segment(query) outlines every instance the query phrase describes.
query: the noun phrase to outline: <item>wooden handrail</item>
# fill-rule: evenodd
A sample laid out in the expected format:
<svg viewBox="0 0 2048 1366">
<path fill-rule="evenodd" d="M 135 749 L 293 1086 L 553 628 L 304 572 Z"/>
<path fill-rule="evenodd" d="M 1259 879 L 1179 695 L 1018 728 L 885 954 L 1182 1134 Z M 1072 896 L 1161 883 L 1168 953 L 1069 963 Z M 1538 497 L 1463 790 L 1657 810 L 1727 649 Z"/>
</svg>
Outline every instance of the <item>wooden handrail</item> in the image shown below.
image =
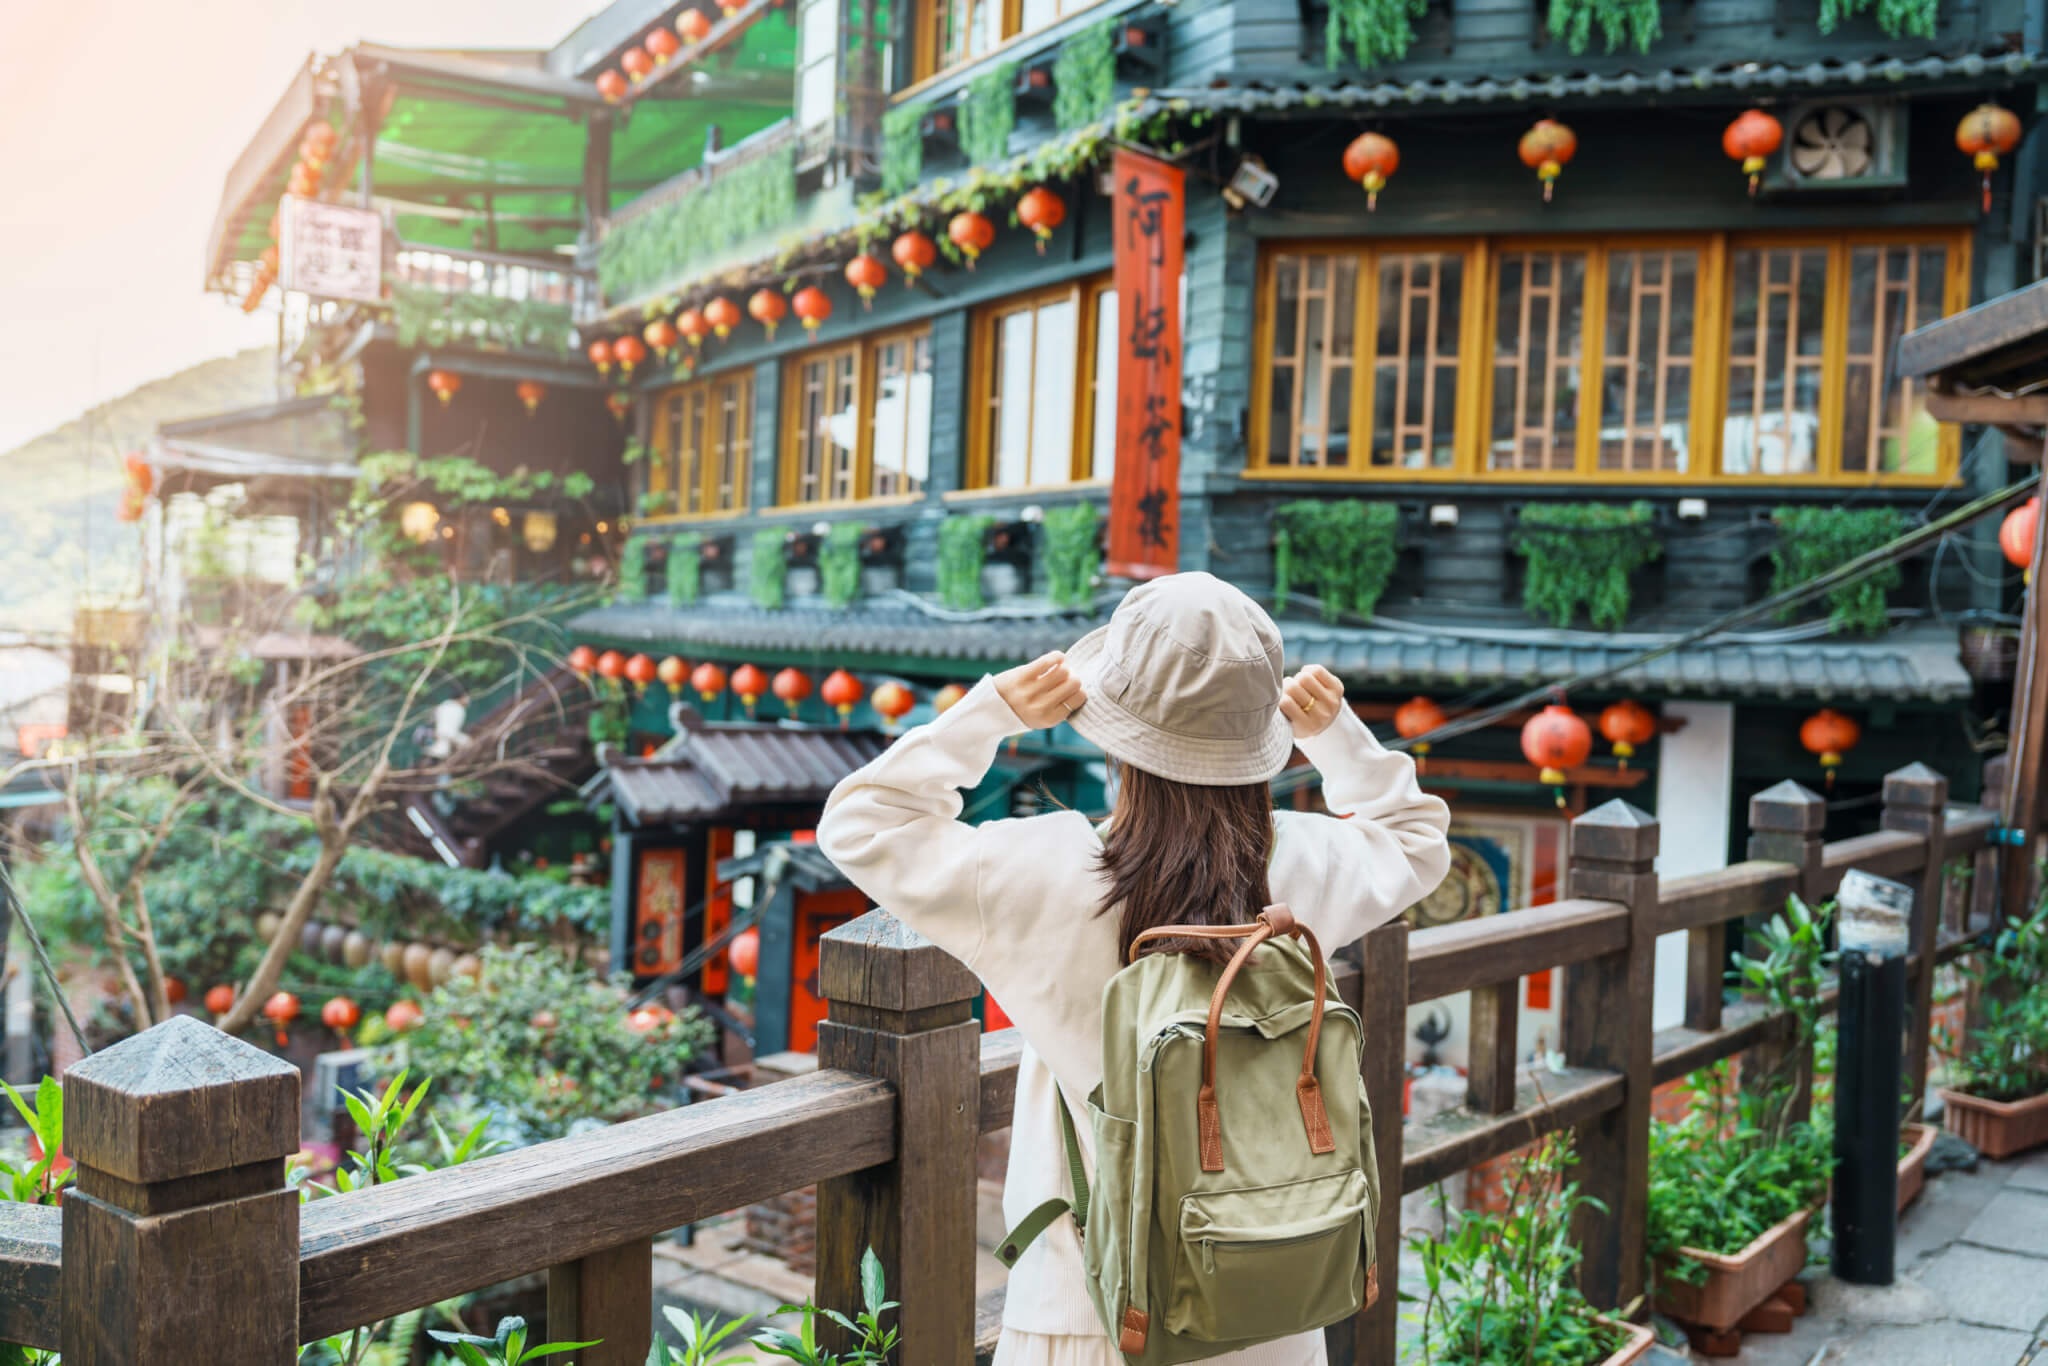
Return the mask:
<svg viewBox="0 0 2048 1366">
<path fill-rule="evenodd" d="M 1723 869 L 1660 880 L 1659 905 L 1654 921 L 1656 933 L 1668 933 L 1738 918 L 1763 905 L 1782 904 L 1786 896 L 1797 889 L 1798 869 L 1790 864 L 1768 860 L 1749 860 Z"/>
<path fill-rule="evenodd" d="M 0 1202 L 0 1340 L 51 1351 L 58 1350 L 60 1334 L 61 1211 L 55 1207 Z"/>
<path fill-rule="evenodd" d="M 1482 986 L 1515 980 L 1534 972 L 1579 963 L 1626 946 L 1629 936 L 1628 909 L 1615 903 L 1581 899 L 1472 919 L 1414 932 L 1410 940 L 1408 1000 L 1414 1004 Z"/>
</svg>

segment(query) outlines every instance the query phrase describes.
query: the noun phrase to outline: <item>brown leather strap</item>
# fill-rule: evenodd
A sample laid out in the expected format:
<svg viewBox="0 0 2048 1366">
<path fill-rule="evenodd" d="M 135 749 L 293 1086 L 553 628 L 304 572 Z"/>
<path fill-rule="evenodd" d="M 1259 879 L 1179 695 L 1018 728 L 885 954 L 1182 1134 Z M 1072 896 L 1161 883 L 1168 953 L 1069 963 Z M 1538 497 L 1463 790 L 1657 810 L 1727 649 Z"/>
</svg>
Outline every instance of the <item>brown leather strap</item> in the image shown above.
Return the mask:
<svg viewBox="0 0 2048 1366">
<path fill-rule="evenodd" d="M 1185 925 L 1157 927 L 1143 932 L 1133 940 L 1128 960 L 1134 963 L 1139 956 L 1139 948 L 1148 941 L 1164 939 L 1230 939 L 1247 937 L 1257 932 L 1260 926 L 1255 923 L 1238 926 L 1201 926 Z"/>
</svg>

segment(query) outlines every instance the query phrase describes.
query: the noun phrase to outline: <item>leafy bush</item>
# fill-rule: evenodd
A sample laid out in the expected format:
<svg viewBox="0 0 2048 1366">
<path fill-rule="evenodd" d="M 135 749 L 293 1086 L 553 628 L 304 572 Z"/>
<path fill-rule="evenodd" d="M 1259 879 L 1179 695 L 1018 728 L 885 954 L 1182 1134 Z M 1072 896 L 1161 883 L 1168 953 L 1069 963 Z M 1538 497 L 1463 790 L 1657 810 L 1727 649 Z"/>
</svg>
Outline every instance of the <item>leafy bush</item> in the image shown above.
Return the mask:
<svg viewBox="0 0 2048 1366">
<path fill-rule="evenodd" d="M 1399 511 L 1395 503 L 1352 500 L 1303 499 L 1280 505 L 1274 512 L 1274 558 L 1276 607 L 1284 609 L 1290 594 L 1298 588 L 1311 588 L 1320 599 L 1323 619 L 1333 623 L 1345 612 L 1360 617 L 1371 617 L 1393 571 L 1398 556 Z"/>
<path fill-rule="evenodd" d="M 1093 503 L 1085 501 L 1046 511 L 1042 526 L 1043 558 L 1046 580 L 1046 597 L 1054 607 L 1068 609 L 1088 605 L 1101 564 L 1097 510 Z"/>
<path fill-rule="evenodd" d="M 818 560 L 822 593 L 828 604 L 836 609 L 846 607 L 859 595 L 861 576 L 860 543 L 865 532 L 861 524 L 853 521 L 839 521 L 831 524 L 819 547 Z"/>
<path fill-rule="evenodd" d="M 786 532 L 778 526 L 759 529 L 752 538 L 749 577 L 749 593 L 756 605 L 772 610 L 783 606 L 786 592 L 787 564 Z"/>
<path fill-rule="evenodd" d="M 1771 516 L 1779 531 L 1779 540 L 1771 555 L 1774 571 L 1771 593 L 1779 593 L 1804 584 L 1896 539 L 1907 531 L 1907 517 L 1900 509 L 1886 507 L 1864 508 L 1819 505 L 1778 507 Z M 1902 583 L 1902 572 L 1894 562 L 1862 578 L 1831 590 L 1827 595 L 1830 628 L 1837 632 L 1883 633 L 1890 624 L 1886 595 Z M 1792 619 L 1801 609 L 1795 605 L 1781 612 L 1781 619 Z"/>
<path fill-rule="evenodd" d="M 989 514 L 954 514 L 939 524 L 936 572 L 938 595 L 945 606 L 961 610 L 976 610 L 984 605 L 981 577 L 986 555 L 986 536 L 995 519 Z"/>
<path fill-rule="evenodd" d="M 1600 503 L 1538 503 L 1525 506 L 1510 541 L 1514 551 L 1528 559 L 1524 582 L 1524 608 L 1532 617 L 1547 619 L 1560 628 L 1568 628 L 1582 605 L 1596 630 L 1620 630 L 1627 618 L 1632 596 L 1631 577 L 1638 569 L 1660 557 L 1663 546 L 1656 540 L 1650 504 L 1639 501 L 1626 507 Z"/>
<path fill-rule="evenodd" d="M 2010 1102 L 2048 1093 L 2048 899 L 2025 922 L 2006 926 L 1993 946 L 1993 953 L 1968 973 L 1977 983 L 1984 1021 L 1955 1065 L 1956 1089 L 1983 1099 Z"/>
<path fill-rule="evenodd" d="M 750 1344 L 770 1355 L 808 1366 L 887 1366 L 889 1354 L 898 1343 L 898 1329 L 881 1327 L 881 1315 L 898 1305 L 886 1299 L 883 1270 L 871 1247 L 864 1252 L 860 1267 L 864 1309 L 854 1317 L 810 1303 L 780 1308 L 777 1313 L 802 1315 L 796 1331 L 767 1326 L 755 1331 Z M 724 1358 L 719 1355 L 720 1346 L 745 1329 L 751 1318 L 741 1318 L 715 1328 L 708 1322 L 668 1306 L 663 1312 L 685 1344 L 680 1348 L 658 1345 L 647 1366 L 707 1366 Z M 844 1354 L 825 1351 L 817 1343 L 817 1319 L 822 1315 L 849 1333 L 854 1345 Z"/>
</svg>

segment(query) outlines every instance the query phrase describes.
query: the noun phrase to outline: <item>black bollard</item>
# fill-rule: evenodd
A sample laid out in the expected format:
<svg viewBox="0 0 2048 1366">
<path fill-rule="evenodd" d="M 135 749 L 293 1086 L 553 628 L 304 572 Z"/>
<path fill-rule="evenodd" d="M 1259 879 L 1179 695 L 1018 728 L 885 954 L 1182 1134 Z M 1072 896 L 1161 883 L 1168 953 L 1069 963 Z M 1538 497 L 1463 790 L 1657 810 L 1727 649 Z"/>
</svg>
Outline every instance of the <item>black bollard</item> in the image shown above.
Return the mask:
<svg viewBox="0 0 2048 1366">
<path fill-rule="evenodd" d="M 1856 1284 L 1887 1285 L 1893 1281 L 1897 1220 L 1897 1168 L 1906 985 L 1907 924 L 1914 895 L 1910 887 L 1853 870 L 1845 876 L 1839 896 L 1839 1041 L 1835 1095 L 1832 1270 L 1839 1279 Z"/>
</svg>

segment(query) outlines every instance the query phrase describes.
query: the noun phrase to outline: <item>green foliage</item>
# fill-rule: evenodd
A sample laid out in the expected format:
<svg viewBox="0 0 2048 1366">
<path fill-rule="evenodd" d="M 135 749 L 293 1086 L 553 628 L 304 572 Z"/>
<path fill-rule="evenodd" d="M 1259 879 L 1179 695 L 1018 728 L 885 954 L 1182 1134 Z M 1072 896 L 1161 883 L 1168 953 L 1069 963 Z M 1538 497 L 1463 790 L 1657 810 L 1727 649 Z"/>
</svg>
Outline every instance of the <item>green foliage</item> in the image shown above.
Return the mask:
<svg viewBox="0 0 2048 1366">
<path fill-rule="evenodd" d="M 574 336 L 570 305 L 529 299 L 504 298 L 468 292 L 444 292 L 429 286 L 397 282 L 392 285 L 391 313 L 400 348 L 436 348 L 459 342 L 486 349 L 543 351 L 566 357 Z"/>
<path fill-rule="evenodd" d="M 1580 55 L 1587 49 L 1596 24 L 1609 54 L 1625 42 L 1641 52 L 1647 52 L 1662 32 L 1658 0 L 1550 0 L 1548 27 L 1551 35 L 1564 41 L 1573 55 Z"/>
<path fill-rule="evenodd" d="M 1842 21 L 1856 16 L 1874 7 L 1879 27 L 1888 38 L 1911 37 L 1929 39 L 1934 38 L 1938 11 L 1938 0 L 1821 0 L 1817 26 L 1823 34 L 1831 34 Z"/>
<path fill-rule="evenodd" d="M 1323 619 L 1334 623 L 1344 612 L 1367 618 L 1373 613 L 1396 564 L 1400 530 L 1397 504 L 1359 500 L 1302 499 L 1281 505 L 1274 510 L 1275 608 L 1285 609 L 1290 594 L 1300 588 L 1311 589 L 1320 599 Z"/>
<path fill-rule="evenodd" d="M 1114 38 L 1118 20 L 1111 17 L 1071 35 L 1062 43 L 1053 65 L 1054 103 L 1053 110 L 1056 127 L 1064 133 L 1093 124 L 1107 114 L 1114 100 L 1115 86 Z"/>
<path fill-rule="evenodd" d="M 838 609 L 848 605 L 859 595 L 861 580 L 860 542 L 866 530 L 857 522 L 841 521 L 832 523 L 819 548 L 818 556 L 822 593 L 829 605 Z"/>
<path fill-rule="evenodd" d="M 790 146 L 738 165 L 612 226 L 599 246 L 598 279 L 605 301 L 614 303 L 659 288 L 685 266 L 786 223 L 796 212 L 795 148 Z"/>
<path fill-rule="evenodd" d="M 1083 501 L 1047 510 L 1043 523 L 1041 552 L 1045 571 L 1047 599 L 1053 606 L 1064 609 L 1083 607 L 1092 600 L 1095 579 L 1101 569 L 1101 553 L 1098 538 L 1099 515 L 1093 502 Z"/>
<path fill-rule="evenodd" d="M 886 1299 L 882 1267 L 871 1247 L 864 1254 L 860 1267 L 864 1308 L 852 1318 L 836 1310 L 813 1305 L 787 1306 L 780 1312 L 800 1312 L 802 1319 L 797 1332 L 767 1326 L 753 1336 L 751 1344 L 770 1355 L 808 1366 L 887 1366 L 888 1356 L 898 1343 L 898 1329 L 881 1327 L 881 1316 L 899 1305 Z M 818 1346 L 816 1328 L 820 1315 L 844 1329 L 855 1344 L 845 1353 L 825 1352 Z"/>
<path fill-rule="evenodd" d="M 55 1205 L 61 1202 L 61 1191 L 76 1178 L 75 1166 L 58 1173 L 53 1166 L 61 1154 L 64 1130 L 63 1088 L 54 1076 L 44 1076 L 30 1099 L 2 1080 L 0 1084 L 44 1155 L 20 1166 L 0 1159 L 0 1171 L 8 1178 L 3 1199 L 17 1203 Z"/>
<path fill-rule="evenodd" d="M 599 679 L 594 684 L 597 702 L 590 715 L 587 726 L 587 733 L 593 747 L 607 744 L 623 749 L 630 737 L 631 702 L 624 686 L 617 680 Z"/>
<path fill-rule="evenodd" d="M 516 1366 L 598 1345 L 598 1340 L 527 1345 L 527 1328 L 524 1318 L 509 1316 L 500 1320 L 492 1337 L 430 1329 L 429 1334 L 434 1340 L 454 1347 L 461 1366 Z"/>
<path fill-rule="evenodd" d="M 1414 40 L 1413 20 L 1426 12 L 1428 0 L 1330 0 L 1325 37 L 1325 64 L 1334 71 L 1348 56 L 1359 68 L 1370 68 L 1384 62 L 1398 61 L 1406 56 Z"/>
<path fill-rule="evenodd" d="M 671 538 L 666 566 L 668 600 L 678 606 L 694 603 L 701 593 L 701 556 L 702 536 L 698 533 L 684 533 Z"/>
<path fill-rule="evenodd" d="M 2008 924 L 1998 935 L 1991 954 L 1966 972 L 1977 984 L 1983 1020 L 1955 1067 L 1957 1089 L 1982 1099 L 2010 1102 L 2048 1093 L 2048 899 L 2025 922 Z"/>
<path fill-rule="evenodd" d="M 489 1115 L 491 1133 L 517 1144 L 562 1137 L 577 1120 L 619 1121 L 669 1106 L 659 1094 L 712 1039 L 712 1030 L 693 1009 L 675 1017 L 662 1010 L 643 1031 L 629 1024 L 627 978 L 598 978 L 578 961 L 548 946 L 485 947 L 478 978 L 454 975 L 425 1001 L 422 1024 L 395 1040 L 388 1059 L 393 1068 L 408 1067 L 437 1080 L 447 1097 L 441 1102 L 462 1116 Z"/>
<path fill-rule="evenodd" d="M 1413 1234 L 1406 1245 L 1420 1257 L 1425 1294 L 1402 1298 L 1420 1303 L 1419 1332 L 1403 1359 L 1423 1366 L 1594 1366 L 1621 1345 L 1621 1333 L 1597 1321 L 1577 1282 L 1582 1253 L 1572 1237 L 1572 1223 L 1582 1209 L 1604 1210 L 1604 1205 L 1564 1179 L 1576 1159 L 1568 1132 L 1548 1135 L 1512 1169 L 1504 1214 L 1473 1210 L 1452 1214 L 1440 1185 L 1434 1193 L 1445 1227 L 1441 1235 Z"/>
<path fill-rule="evenodd" d="M 614 600 L 641 601 L 648 596 L 646 558 L 651 538 L 644 536 L 629 536 L 621 554 Z"/>
<path fill-rule="evenodd" d="M 908 192 L 916 187 L 922 177 L 923 163 L 922 123 L 930 111 L 930 103 L 921 101 L 895 106 L 883 115 L 881 123 L 882 142 L 881 181 L 883 194 L 893 196 Z"/>
<path fill-rule="evenodd" d="M 939 524 L 936 572 L 938 595 L 945 606 L 961 610 L 976 610 L 983 606 L 981 575 L 986 553 L 986 536 L 995 519 L 989 514 L 956 514 L 946 518 Z"/>
<path fill-rule="evenodd" d="M 1625 507 L 1601 503 L 1533 503 L 1525 506 L 1511 539 L 1513 550 L 1527 558 L 1523 595 L 1525 609 L 1533 618 L 1548 619 L 1559 628 L 1568 627 L 1582 604 L 1596 629 L 1619 630 L 1627 619 L 1631 598 L 1631 575 L 1661 555 L 1663 545 L 1656 539 L 1650 504 L 1639 501 Z"/>
<path fill-rule="evenodd" d="M 1771 516 L 1780 534 L 1772 553 L 1774 594 L 1799 586 L 1899 537 L 1907 530 L 1907 515 L 1895 507 L 1779 506 Z M 1883 633 L 1890 625 L 1885 595 L 1903 582 L 1900 568 L 1895 562 L 1855 581 L 1833 589 L 1827 595 L 1830 628 L 1837 632 Z M 1800 609 L 1796 606 L 1782 610 L 1781 619 L 1792 619 Z"/>
<path fill-rule="evenodd" d="M 1014 62 L 1003 62 L 975 77 L 965 89 L 959 109 L 960 140 L 963 152 L 971 165 L 992 166 L 1004 160 L 1015 121 L 1015 89 L 1018 69 Z"/>
<path fill-rule="evenodd" d="M 734 1318 L 719 1326 L 716 1316 L 702 1317 L 693 1312 L 687 1314 L 672 1304 L 661 1310 L 683 1344 L 680 1348 L 656 1341 L 646 1366 L 711 1366 L 716 1361 L 731 1366 L 737 1363 L 751 1363 L 752 1358 L 734 1358 L 720 1352 L 721 1347 L 742 1332 L 752 1320 L 751 1315 Z"/>
<path fill-rule="evenodd" d="M 760 607 L 774 609 L 782 607 L 785 600 L 787 569 L 785 532 L 779 526 L 757 530 L 752 540 L 749 573 L 749 590 L 752 600 Z"/>
</svg>

